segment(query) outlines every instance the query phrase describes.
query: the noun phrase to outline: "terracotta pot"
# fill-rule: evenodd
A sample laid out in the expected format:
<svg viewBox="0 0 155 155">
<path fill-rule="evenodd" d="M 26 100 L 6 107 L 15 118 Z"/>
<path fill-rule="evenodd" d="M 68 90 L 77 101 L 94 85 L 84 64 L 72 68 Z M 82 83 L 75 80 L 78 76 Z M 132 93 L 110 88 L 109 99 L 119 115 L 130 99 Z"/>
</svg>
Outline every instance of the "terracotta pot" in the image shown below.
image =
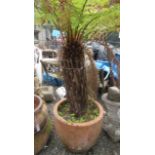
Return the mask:
<svg viewBox="0 0 155 155">
<path fill-rule="evenodd" d="M 40 131 L 43 127 L 44 127 L 48 119 L 48 113 L 46 104 L 44 102 L 39 96 L 35 95 L 34 98 L 34 119 L 35 131 L 36 133 L 37 124 L 39 128 Z"/>
<path fill-rule="evenodd" d="M 51 126 L 46 105 L 40 97 L 35 95 L 34 98 L 34 120 L 35 118 L 34 123 L 34 154 L 36 154 L 41 151 L 41 150 L 44 146 L 45 145 L 46 145 L 48 139 L 51 131 Z"/>
<path fill-rule="evenodd" d="M 54 115 L 54 123 L 56 130 L 57 133 L 59 137 L 63 143 L 70 151 L 75 152 L 84 152 L 90 149 L 96 142 L 101 132 L 102 128 L 103 117 L 105 113 L 103 108 L 98 102 L 94 100 L 94 102 L 99 109 L 99 116 L 93 120 L 89 121 L 90 122 L 78 123 L 73 123 L 71 124 L 69 123 L 58 114 L 58 109 L 61 104 L 63 104 L 66 99 L 63 99 L 61 100 L 55 104 L 53 111 Z"/>
<path fill-rule="evenodd" d="M 35 155 L 38 154 L 47 143 L 48 140 L 51 132 L 51 122 L 52 121 L 48 120 L 45 126 L 44 127 L 44 128 L 34 135 L 34 153 Z"/>
</svg>

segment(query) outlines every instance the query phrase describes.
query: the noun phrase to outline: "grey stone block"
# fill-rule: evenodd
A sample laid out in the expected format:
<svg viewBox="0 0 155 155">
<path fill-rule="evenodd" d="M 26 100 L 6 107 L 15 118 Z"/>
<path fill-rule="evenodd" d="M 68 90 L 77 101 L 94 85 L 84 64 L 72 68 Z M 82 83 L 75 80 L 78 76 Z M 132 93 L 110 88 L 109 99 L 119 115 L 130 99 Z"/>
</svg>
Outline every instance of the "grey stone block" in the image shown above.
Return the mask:
<svg viewBox="0 0 155 155">
<path fill-rule="evenodd" d="M 121 141 L 120 140 L 120 126 L 119 122 L 118 122 L 114 120 L 112 120 L 107 116 L 104 120 L 103 130 L 107 133 L 114 143 L 115 142 Z"/>
<path fill-rule="evenodd" d="M 119 102 L 120 100 L 120 90 L 116 87 L 109 87 L 108 92 L 108 98 L 109 100 Z"/>
<path fill-rule="evenodd" d="M 117 114 L 118 110 L 120 107 L 120 102 L 112 101 L 108 99 L 108 93 L 106 93 L 101 96 L 101 100 L 102 100 L 107 111 L 108 112 L 110 112 L 114 114 Z"/>
<path fill-rule="evenodd" d="M 108 99 L 108 93 L 104 93 L 106 94 L 103 94 L 101 98 L 104 104 L 106 111 L 106 115 L 103 121 L 104 121 L 103 125 L 103 129 L 109 136 L 112 140 L 112 141 L 117 142 L 120 140 L 120 115 L 119 117 L 120 113 L 120 103 L 115 101 L 112 101 Z"/>
<path fill-rule="evenodd" d="M 55 100 L 54 93 L 54 88 L 51 86 L 42 86 L 41 89 L 41 94 L 44 100 L 48 102 L 51 101 Z"/>
</svg>

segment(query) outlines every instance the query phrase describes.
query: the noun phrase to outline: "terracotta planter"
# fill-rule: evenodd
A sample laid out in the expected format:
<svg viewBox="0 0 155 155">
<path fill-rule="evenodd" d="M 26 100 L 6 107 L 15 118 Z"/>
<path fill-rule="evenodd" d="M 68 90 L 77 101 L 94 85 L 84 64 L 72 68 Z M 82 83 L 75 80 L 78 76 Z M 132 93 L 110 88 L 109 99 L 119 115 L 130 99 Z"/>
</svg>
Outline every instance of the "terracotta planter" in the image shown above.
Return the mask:
<svg viewBox="0 0 155 155">
<path fill-rule="evenodd" d="M 94 101 L 98 108 L 100 113 L 98 117 L 91 121 L 83 123 L 75 123 L 71 124 L 69 123 L 60 116 L 58 114 L 58 107 L 66 101 L 66 99 L 63 99 L 61 100 L 55 104 L 53 111 L 54 115 L 54 122 L 57 134 L 63 143 L 67 148 L 73 152 L 84 152 L 90 149 L 96 142 L 101 132 L 102 128 L 103 117 L 105 113 L 103 107 L 96 101 Z"/>
<path fill-rule="evenodd" d="M 43 148 L 46 144 L 49 138 L 51 131 L 51 123 L 49 119 L 46 124 L 42 130 L 34 135 L 34 153 L 35 155 L 39 153 Z"/>
<path fill-rule="evenodd" d="M 34 154 L 36 154 L 41 151 L 41 150 L 44 146 L 45 145 L 46 145 L 48 139 L 51 131 L 51 126 L 50 121 L 48 117 L 48 113 L 46 105 L 40 97 L 35 95 L 34 98 L 34 120 L 35 118 L 34 123 Z"/>
</svg>

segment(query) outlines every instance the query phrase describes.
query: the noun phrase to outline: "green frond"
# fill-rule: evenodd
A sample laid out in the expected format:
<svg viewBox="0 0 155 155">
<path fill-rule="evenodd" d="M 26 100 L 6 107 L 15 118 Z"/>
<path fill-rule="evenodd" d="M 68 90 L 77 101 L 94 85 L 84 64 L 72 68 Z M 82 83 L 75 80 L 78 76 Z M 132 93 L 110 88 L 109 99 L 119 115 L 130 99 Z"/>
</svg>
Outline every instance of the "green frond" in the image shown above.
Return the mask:
<svg viewBox="0 0 155 155">
<path fill-rule="evenodd" d="M 78 39 L 81 37 L 85 37 L 89 38 L 93 34 L 100 31 L 104 32 L 117 31 L 119 30 L 120 22 L 120 6 L 121 5 L 117 4 L 110 6 L 109 4 L 109 0 L 41 0 L 39 1 L 35 0 L 35 23 L 37 23 L 41 24 L 49 22 L 56 27 L 62 31 L 67 33 L 71 39 L 72 38 L 74 37 Z"/>
</svg>

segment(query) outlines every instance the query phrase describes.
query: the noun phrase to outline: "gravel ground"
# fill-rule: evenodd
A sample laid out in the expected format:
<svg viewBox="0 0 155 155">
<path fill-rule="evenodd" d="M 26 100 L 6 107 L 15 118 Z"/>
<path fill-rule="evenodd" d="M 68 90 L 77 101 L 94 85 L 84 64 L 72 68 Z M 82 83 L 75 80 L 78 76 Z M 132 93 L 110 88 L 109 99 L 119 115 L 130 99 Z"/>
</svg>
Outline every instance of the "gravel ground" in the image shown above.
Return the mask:
<svg viewBox="0 0 155 155">
<path fill-rule="evenodd" d="M 60 141 L 55 132 L 55 129 L 53 128 L 51 135 L 47 144 L 39 154 L 40 155 L 120 155 L 120 144 L 119 142 L 115 143 L 113 142 L 112 141 L 108 135 L 106 134 L 104 130 L 103 129 L 99 139 L 98 140 L 95 146 L 94 146 L 88 151 L 84 153 L 72 153 L 67 150 Z M 52 119 L 52 112 L 53 102 L 52 104 L 48 104 L 49 113 Z"/>
</svg>

